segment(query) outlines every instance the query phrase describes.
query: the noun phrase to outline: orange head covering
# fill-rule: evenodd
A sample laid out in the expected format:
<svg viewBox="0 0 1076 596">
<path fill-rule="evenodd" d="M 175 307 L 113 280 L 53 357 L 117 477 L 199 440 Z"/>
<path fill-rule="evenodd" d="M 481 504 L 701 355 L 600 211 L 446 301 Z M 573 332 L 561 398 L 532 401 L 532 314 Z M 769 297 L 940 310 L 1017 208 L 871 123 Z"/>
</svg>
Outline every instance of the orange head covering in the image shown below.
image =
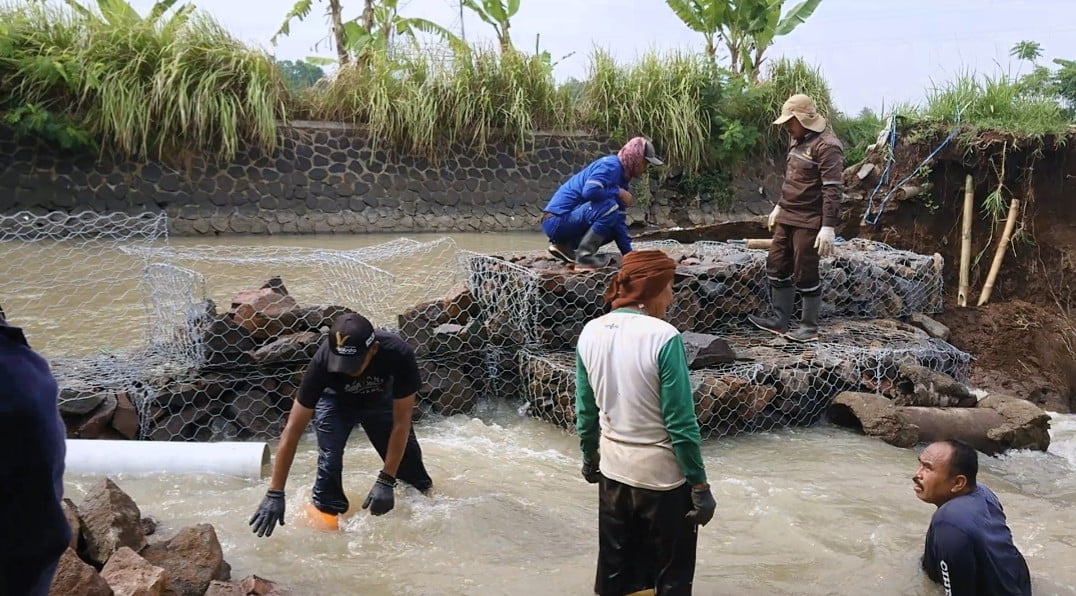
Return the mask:
<svg viewBox="0 0 1076 596">
<path fill-rule="evenodd" d="M 659 295 L 675 277 L 676 262 L 660 250 L 635 250 L 624 256 L 619 272 L 613 278 L 603 297 L 614 309 L 643 303 Z"/>
</svg>

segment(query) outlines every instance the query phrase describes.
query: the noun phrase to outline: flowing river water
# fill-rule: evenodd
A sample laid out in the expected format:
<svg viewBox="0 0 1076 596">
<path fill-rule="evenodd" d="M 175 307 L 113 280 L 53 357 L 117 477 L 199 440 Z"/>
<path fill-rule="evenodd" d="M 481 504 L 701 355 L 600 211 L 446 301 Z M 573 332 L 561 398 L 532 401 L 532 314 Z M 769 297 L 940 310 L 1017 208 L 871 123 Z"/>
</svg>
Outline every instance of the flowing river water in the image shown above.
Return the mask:
<svg viewBox="0 0 1076 596">
<path fill-rule="evenodd" d="M 133 479 L 117 474 L 112 478 L 136 500 L 144 514 L 160 519 L 162 533 L 196 523 L 214 524 L 235 579 L 254 573 L 284 583 L 300 594 L 429 595 L 482 594 L 591 594 L 597 546 L 596 488 L 580 479 L 578 445 L 575 437 L 546 423 L 521 416 L 512 395 L 469 416 L 426 417 L 416 427 L 436 489 L 432 498 L 398 488 L 396 510 L 378 519 L 361 512 L 347 519 L 340 533 L 318 533 L 303 523 L 302 505 L 309 499 L 317 452 L 312 434 L 303 439 L 287 487 L 287 524 L 268 538 L 257 538 L 246 523 L 266 490 L 267 481 L 217 477 L 159 476 Z M 932 507 L 916 500 L 910 479 L 916 468 L 916 452 L 824 425 L 707 441 L 703 455 L 719 508 L 713 521 L 700 530 L 695 594 L 941 594 L 916 567 Z M 1016 452 L 993 458 L 982 457 L 980 479 L 1001 496 L 1017 545 L 1027 557 L 1038 594 L 1076 594 L 1076 415 L 1055 415 L 1050 453 Z M 362 432 L 355 430 L 345 458 L 345 485 L 353 506 L 361 504 L 381 464 Z M 356 237 L 232 238 L 211 240 L 214 246 L 245 245 L 348 248 L 389 240 L 381 235 Z M 542 248 L 542 239 L 534 234 L 497 235 L 455 235 L 459 247 L 482 252 Z M 67 474 L 66 494 L 77 503 L 96 478 Z M 173 248 L 206 243 L 202 240 L 172 239 Z M 208 288 L 218 299 L 235 287 Z M 48 329 L 30 340 L 47 341 Z"/>
</svg>

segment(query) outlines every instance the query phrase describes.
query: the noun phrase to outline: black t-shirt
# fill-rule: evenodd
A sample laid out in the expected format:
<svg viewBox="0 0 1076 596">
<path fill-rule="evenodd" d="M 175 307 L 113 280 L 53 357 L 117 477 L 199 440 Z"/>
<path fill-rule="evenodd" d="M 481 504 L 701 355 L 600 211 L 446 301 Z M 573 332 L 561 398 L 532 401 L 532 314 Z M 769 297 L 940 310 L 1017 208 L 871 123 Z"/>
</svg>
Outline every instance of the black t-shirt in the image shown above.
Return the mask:
<svg viewBox="0 0 1076 596">
<path fill-rule="evenodd" d="M 359 400 L 361 406 L 389 406 L 392 400 L 404 398 L 417 392 L 421 384 L 414 349 L 395 334 L 379 330 L 374 333 L 379 347 L 366 370 L 359 377 L 326 371 L 326 362 L 329 346 L 328 341 L 323 341 L 307 368 L 300 387 L 298 398 L 299 404 L 313 409 L 323 394 L 334 395 L 342 398 Z"/>
</svg>

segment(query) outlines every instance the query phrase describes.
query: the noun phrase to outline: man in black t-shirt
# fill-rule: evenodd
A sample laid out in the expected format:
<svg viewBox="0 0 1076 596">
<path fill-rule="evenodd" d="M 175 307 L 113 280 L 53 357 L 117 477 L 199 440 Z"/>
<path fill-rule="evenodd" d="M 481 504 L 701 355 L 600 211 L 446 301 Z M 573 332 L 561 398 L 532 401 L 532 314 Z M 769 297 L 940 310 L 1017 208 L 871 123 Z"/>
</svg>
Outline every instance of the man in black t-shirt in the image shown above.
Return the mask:
<svg viewBox="0 0 1076 596">
<path fill-rule="evenodd" d="M 416 393 L 421 383 L 413 349 L 395 334 L 375 330 L 366 318 L 353 312 L 336 317 L 329 333 L 308 366 L 279 443 L 269 490 L 250 522 L 258 536 L 271 536 L 276 524 L 284 525 L 284 488 L 299 439 L 313 417 L 318 441 L 318 468 L 312 498 L 318 525 L 335 529 L 337 516 L 347 511 L 350 506 L 342 488 L 342 464 L 344 448 L 353 427 L 360 424 L 385 464 L 362 507 L 382 516 L 394 507 L 393 488 L 398 478 L 427 494 L 433 484 L 422 462 L 421 451 L 411 423 Z"/>
</svg>

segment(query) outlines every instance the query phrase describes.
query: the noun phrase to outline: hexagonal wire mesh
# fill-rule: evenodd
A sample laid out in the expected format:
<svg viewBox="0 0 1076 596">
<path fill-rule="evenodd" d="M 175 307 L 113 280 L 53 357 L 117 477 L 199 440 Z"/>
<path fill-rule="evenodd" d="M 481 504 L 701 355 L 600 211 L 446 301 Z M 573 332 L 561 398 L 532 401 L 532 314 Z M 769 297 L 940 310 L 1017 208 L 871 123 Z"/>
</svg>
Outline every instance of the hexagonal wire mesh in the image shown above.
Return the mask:
<svg viewBox="0 0 1076 596">
<path fill-rule="evenodd" d="M 0 299 L 11 323 L 23 328 L 34 349 L 48 358 L 61 390 L 60 409 L 86 414 L 98 404 L 88 393 L 98 387 L 127 387 L 136 384 L 138 373 L 138 355 L 132 352 L 142 340 L 146 318 L 140 287 L 148 256 L 123 252 L 122 247 L 150 248 L 167 241 L 167 218 L 162 212 L 135 215 L 82 213 L 77 214 L 20 212 L 12 215 L 0 215 L 0 259 L 5 271 L 0 277 Z"/>
<path fill-rule="evenodd" d="M 461 252 L 446 237 L 426 243 L 405 239 L 347 251 L 256 246 L 168 247 L 165 216 L 21 215 L 0 219 L 0 248 L 15 274 L 0 280 L 0 291 L 32 335 L 47 336 L 44 352 L 52 358 L 65 392 L 60 403 L 81 416 L 75 427 L 88 432 L 111 423 L 108 433 L 152 439 L 206 440 L 277 436 L 306 364 L 335 313 L 354 308 L 380 326 L 396 330 L 417 350 L 423 382 L 419 398 L 440 413 L 471 412 L 482 398 L 521 397 L 528 412 L 570 429 L 574 419 L 574 370 L 571 350 L 585 322 L 607 311 L 600 300 L 613 270 L 584 274 L 572 272 L 548 256 L 529 253 L 496 256 Z M 743 316 L 766 308 L 765 253 L 726 243 L 637 243 L 637 248 L 661 248 L 678 260 L 678 281 L 669 320 L 689 337 L 689 351 L 697 352 L 712 339 L 686 332 L 719 333 L 732 344 L 740 360 L 720 364 L 697 359 L 693 377 L 698 417 L 707 437 L 817 421 L 832 395 L 847 388 L 894 392 L 902 365 L 912 362 L 965 379 L 969 356 L 898 321 L 855 321 L 937 311 L 941 304 L 941 260 L 859 240 L 839 245 L 836 256 L 822 261 L 825 304 L 822 342 L 806 346 L 792 344 L 746 327 Z M 136 313 L 131 299 L 142 281 L 145 309 Z M 231 296 L 228 311 L 222 313 L 208 296 Z M 78 341 L 64 341 L 64 329 L 79 329 Z M 113 351 L 94 355 L 96 341 Z"/>
<path fill-rule="evenodd" d="M 900 382 L 900 365 L 913 363 L 966 380 L 971 356 L 894 319 L 918 312 L 935 313 L 942 307 L 941 258 L 896 250 L 879 243 L 857 240 L 840 244 L 834 256 L 821 261 L 825 304 L 821 342 L 803 346 L 755 329 L 744 320 L 747 315 L 766 311 L 769 291 L 765 273 L 766 252 L 727 243 L 701 242 L 685 247 L 671 241 L 637 247 L 663 249 L 678 261 L 674 300 L 667 319 L 683 333 L 696 368 L 692 373 L 697 411 L 705 437 L 813 423 L 821 417 L 830 399 L 841 391 L 891 389 Z M 528 413 L 570 429 L 574 424 L 574 344 L 587 321 L 608 311 L 600 299 L 614 270 L 577 274 L 544 254 L 524 253 L 505 256 L 467 255 L 468 283 L 480 322 L 457 330 L 457 343 L 480 342 L 517 355 L 516 370 L 501 371 L 521 389 Z M 722 363 L 695 357 L 716 338 L 700 334 L 716 334 L 730 343 L 739 360 Z M 445 337 L 430 345 L 446 344 Z"/>
<path fill-rule="evenodd" d="M 457 248 L 452 240 L 443 238 L 428 242 L 402 239 L 374 246 L 344 251 L 262 246 L 204 246 L 151 249 L 154 258 L 169 262 L 148 268 L 149 294 L 154 297 L 157 335 L 165 344 L 188 346 L 192 349 L 176 350 L 196 361 L 182 370 L 150 376 L 137 404 L 141 417 L 141 436 L 158 440 L 223 440 L 278 437 L 306 366 L 337 314 L 358 310 L 377 326 L 389 328 L 398 305 L 446 293 L 455 279 L 451 273 Z M 209 296 L 231 296 L 228 310 L 221 309 L 207 297 L 192 305 L 174 301 L 173 286 L 182 286 L 185 279 L 201 280 Z"/>
</svg>

